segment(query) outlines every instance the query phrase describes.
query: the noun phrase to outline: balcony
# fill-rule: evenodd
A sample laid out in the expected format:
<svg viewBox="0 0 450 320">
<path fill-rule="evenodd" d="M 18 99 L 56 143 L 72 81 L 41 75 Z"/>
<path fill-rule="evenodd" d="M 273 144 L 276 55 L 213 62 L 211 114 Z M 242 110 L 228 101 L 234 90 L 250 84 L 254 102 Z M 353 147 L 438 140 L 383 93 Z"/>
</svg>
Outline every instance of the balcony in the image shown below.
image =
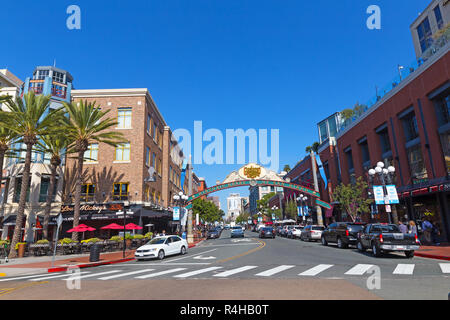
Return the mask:
<svg viewBox="0 0 450 320">
<path fill-rule="evenodd" d="M 66 88 L 62 87 L 64 88 L 57 88 L 53 87 L 52 90 L 52 95 L 60 98 L 65 99 L 66 97 Z"/>
</svg>

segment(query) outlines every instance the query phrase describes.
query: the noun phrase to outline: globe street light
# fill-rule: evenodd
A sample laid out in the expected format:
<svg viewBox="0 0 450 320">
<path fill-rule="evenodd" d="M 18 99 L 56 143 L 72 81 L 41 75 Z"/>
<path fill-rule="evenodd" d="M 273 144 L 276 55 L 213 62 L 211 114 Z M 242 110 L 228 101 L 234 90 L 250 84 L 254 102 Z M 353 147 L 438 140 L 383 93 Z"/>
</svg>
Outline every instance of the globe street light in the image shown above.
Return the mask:
<svg viewBox="0 0 450 320">
<path fill-rule="evenodd" d="M 383 197 L 386 205 L 388 194 L 386 188 L 386 182 L 390 184 L 392 183 L 392 178 L 395 173 L 396 170 L 394 166 L 390 166 L 386 169 L 383 162 L 378 162 L 376 167 L 373 169 L 368 170 L 368 174 L 371 181 L 369 181 L 373 183 L 373 180 L 378 173 L 379 180 L 380 180 L 383 187 Z M 390 212 L 389 214 L 388 212 L 389 223 L 392 223 L 391 216 Z M 394 220 L 396 220 L 396 216 L 394 216 Z M 395 211 L 395 206 L 394 209 Z"/>
<path fill-rule="evenodd" d="M 299 197 L 296 198 L 297 201 L 300 201 L 301 205 L 302 220 L 305 221 L 305 213 L 303 211 L 304 206 L 303 204 L 307 202 L 305 201 L 309 198 L 308 197 L 302 194 L 300 194 Z"/>
<path fill-rule="evenodd" d="M 187 204 L 188 196 L 184 195 L 184 193 L 180 191 L 179 193 L 174 195 L 173 197 L 174 203 L 180 207 L 180 211 L 181 211 L 181 207 L 183 207 Z M 183 233 L 185 230 L 185 226 L 182 226 L 183 228 Z M 180 222 L 180 226 L 181 228 L 181 220 Z"/>
</svg>

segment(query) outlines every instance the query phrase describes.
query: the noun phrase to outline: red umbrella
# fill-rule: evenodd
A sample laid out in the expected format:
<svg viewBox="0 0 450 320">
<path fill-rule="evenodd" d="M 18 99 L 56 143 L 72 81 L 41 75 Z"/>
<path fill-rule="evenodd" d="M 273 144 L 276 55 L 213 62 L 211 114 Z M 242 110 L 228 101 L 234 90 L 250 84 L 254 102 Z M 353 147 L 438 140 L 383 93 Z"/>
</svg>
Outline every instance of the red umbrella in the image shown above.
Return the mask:
<svg viewBox="0 0 450 320">
<path fill-rule="evenodd" d="M 128 224 L 124 227 L 128 230 L 140 230 L 144 228 L 142 227 L 141 227 L 133 223 L 130 223 Z"/>
<path fill-rule="evenodd" d="M 102 229 L 120 230 L 123 230 L 123 226 L 118 225 L 118 224 L 113 223 L 111 224 L 110 224 L 101 228 Z"/>
</svg>

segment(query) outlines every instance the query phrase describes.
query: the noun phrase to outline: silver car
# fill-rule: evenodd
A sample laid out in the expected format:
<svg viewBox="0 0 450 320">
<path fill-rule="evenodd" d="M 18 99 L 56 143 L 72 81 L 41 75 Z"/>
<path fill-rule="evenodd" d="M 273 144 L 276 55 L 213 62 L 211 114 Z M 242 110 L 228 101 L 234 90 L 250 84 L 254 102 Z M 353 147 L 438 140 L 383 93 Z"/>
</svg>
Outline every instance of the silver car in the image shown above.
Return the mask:
<svg viewBox="0 0 450 320">
<path fill-rule="evenodd" d="M 304 241 L 309 241 L 313 240 L 318 241 L 316 240 L 321 240 L 321 236 L 323 231 L 325 228 L 324 226 L 316 225 L 307 225 L 302 231 L 300 235 L 300 239 Z"/>
</svg>

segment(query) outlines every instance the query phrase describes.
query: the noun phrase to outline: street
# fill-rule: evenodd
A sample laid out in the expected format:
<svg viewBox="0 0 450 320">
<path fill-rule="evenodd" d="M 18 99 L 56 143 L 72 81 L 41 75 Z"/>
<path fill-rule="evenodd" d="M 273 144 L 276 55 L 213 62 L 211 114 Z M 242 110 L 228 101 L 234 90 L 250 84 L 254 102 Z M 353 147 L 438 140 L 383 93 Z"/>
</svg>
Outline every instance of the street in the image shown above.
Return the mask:
<svg viewBox="0 0 450 320">
<path fill-rule="evenodd" d="M 180 300 L 256 300 L 337 299 L 431 299 L 446 300 L 450 291 L 450 263 L 444 261 L 417 257 L 408 260 L 402 253 L 386 255 L 380 258 L 373 257 L 370 252 L 360 253 L 355 248 L 339 249 L 335 245 L 324 246 L 319 242 L 304 242 L 297 239 L 290 239 L 278 237 L 274 239 L 258 239 L 258 234 L 250 231 L 245 231 L 245 238 L 230 238 L 230 231 L 224 230 L 219 239 L 205 240 L 183 256 L 177 255 L 158 260 L 134 261 L 91 268 L 81 269 L 79 289 L 74 285 L 69 273 L 50 273 L 0 278 L 0 299 L 135 299 Z M 373 267 L 378 267 L 380 272 L 379 288 L 368 289 L 368 280 L 372 275 Z"/>
</svg>

